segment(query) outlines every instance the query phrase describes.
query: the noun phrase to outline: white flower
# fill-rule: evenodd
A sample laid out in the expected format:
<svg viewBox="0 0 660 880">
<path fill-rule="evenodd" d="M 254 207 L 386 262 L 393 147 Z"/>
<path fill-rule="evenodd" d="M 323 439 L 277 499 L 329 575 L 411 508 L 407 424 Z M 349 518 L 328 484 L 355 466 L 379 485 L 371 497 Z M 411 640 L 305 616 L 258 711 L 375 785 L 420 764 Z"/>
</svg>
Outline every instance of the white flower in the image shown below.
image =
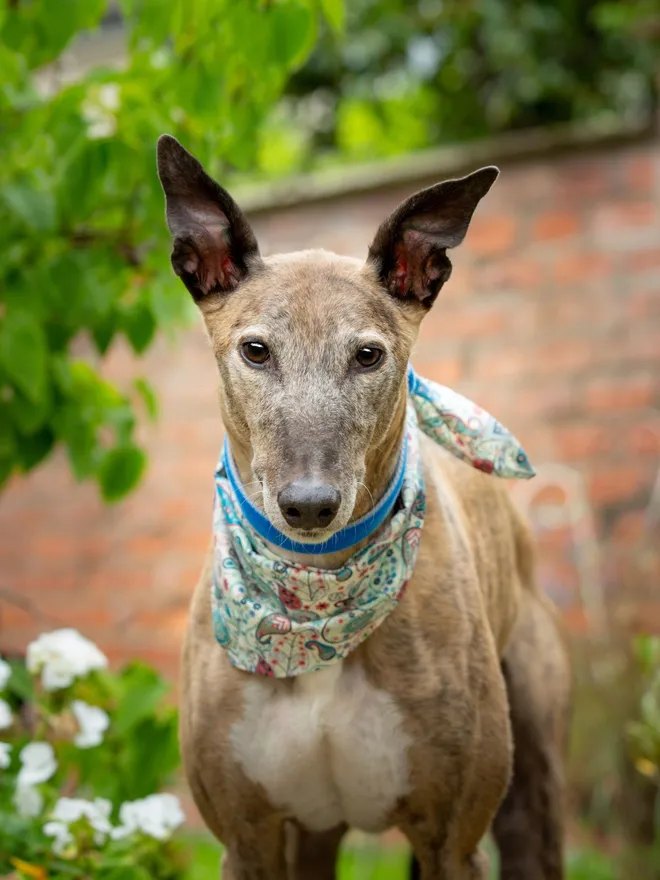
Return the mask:
<svg viewBox="0 0 660 880">
<path fill-rule="evenodd" d="M 92 706 L 80 700 L 71 701 L 71 707 L 80 729 L 74 738 L 74 743 L 80 748 L 89 748 L 99 745 L 103 740 L 103 734 L 109 725 L 109 717 L 105 711 L 98 707 Z"/>
<path fill-rule="evenodd" d="M 116 83 L 107 83 L 100 86 L 98 90 L 98 103 L 103 110 L 114 111 L 119 110 L 120 102 L 120 86 Z"/>
<path fill-rule="evenodd" d="M 11 759 L 10 755 L 12 747 L 11 744 L 4 742 L 0 742 L 0 769 L 7 769 L 10 765 Z"/>
<path fill-rule="evenodd" d="M 11 666 L 4 660 L 0 657 L 0 691 L 4 690 L 11 676 L 12 672 Z"/>
<path fill-rule="evenodd" d="M 70 844 L 74 843 L 74 837 L 70 830 L 70 825 L 85 818 L 94 831 L 94 840 L 97 845 L 102 845 L 113 828 L 109 821 L 112 806 L 109 800 L 98 798 L 93 801 L 70 798 L 60 798 L 56 803 L 52 811 L 50 820 L 44 825 L 43 830 L 46 836 L 53 837 L 53 851 L 58 855 L 62 855 Z"/>
<path fill-rule="evenodd" d="M 43 796 L 33 785 L 27 784 L 22 784 L 19 779 L 19 782 L 14 793 L 13 802 L 20 816 L 27 818 L 34 818 L 40 814 L 43 808 Z"/>
<path fill-rule="evenodd" d="M 122 825 L 112 831 L 112 838 L 118 839 L 138 831 L 160 840 L 165 840 L 169 838 L 172 832 L 184 822 L 185 818 L 178 798 L 171 794 L 155 794 L 140 800 L 125 803 L 121 806 L 119 815 Z"/>
<path fill-rule="evenodd" d="M 35 742 L 27 745 L 20 751 L 20 758 L 22 765 L 18 775 L 17 782 L 18 786 L 32 786 L 47 781 L 56 772 L 57 764 L 53 748 L 49 743 Z"/>
<path fill-rule="evenodd" d="M 112 116 L 99 116 L 94 119 L 88 119 L 87 135 L 90 140 L 103 139 L 112 137 L 116 132 L 117 128 L 116 119 Z"/>
<path fill-rule="evenodd" d="M 71 798 L 60 798 L 56 803 L 51 814 L 51 820 L 44 827 L 44 833 L 48 836 L 53 836 L 63 847 L 69 844 L 73 838 L 69 831 L 69 826 L 83 818 L 87 820 L 94 832 L 94 840 L 99 845 L 103 844 L 112 829 L 109 819 L 112 807 L 111 803 L 108 799 L 97 798 L 93 801 Z"/>
<path fill-rule="evenodd" d="M 13 720 L 13 716 L 11 708 L 7 702 L 0 698 L 0 731 L 11 727 Z"/>
<path fill-rule="evenodd" d="M 54 838 L 52 849 L 54 853 L 59 856 L 63 855 L 70 844 L 74 842 L 74 837 L 70 832 L 67 825 L 62 822 L 56 821 L 50 821 L 43 826 L 43 831 L 46 836 Z"/>
<path fill-rule="evenodd" d="M 107 659 L 97 646 L 73 629 L 65 628 L 41 635 L 27 647 L 27 666 L 30 673 L 35 674 L 41 671 L 44 690 L 53 691 L 68 687 L 77 678 L 86 676 L 89 672 L 107 667 Z"/>
<path fill-rule="evenodd" d="M 112 136 L 116 132 L 117 126 L 116 114 L 119 109 L 121 101 L 119 84 L 114 83 L 108 83 L 96 88 L 91 89 L 81 107 L 82 115 L 87 124 L 87 134 L 90 139 L 98 139 Z"/>
</svg>

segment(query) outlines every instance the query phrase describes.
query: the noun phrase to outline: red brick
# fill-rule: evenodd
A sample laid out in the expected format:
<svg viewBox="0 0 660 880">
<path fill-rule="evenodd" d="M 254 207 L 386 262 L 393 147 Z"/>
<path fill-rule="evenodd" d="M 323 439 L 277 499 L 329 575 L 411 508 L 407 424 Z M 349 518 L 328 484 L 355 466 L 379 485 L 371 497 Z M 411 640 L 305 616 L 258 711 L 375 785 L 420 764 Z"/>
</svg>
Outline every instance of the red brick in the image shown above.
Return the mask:
<svg viewBox="0 0 660 880">
<path fill-rule="evenodd" d="M 611 429 L 600 426 L 582 425 L 563 426 L 555 429 L 554 437 L 557 453 L 562 460 L 571 462 L 590 458 L 610 450 L 612 445 L 612 434 Z"/>
<path fill-rule="evenodd" d="M 622 230 L 628 227 L 642 227 L 653 225 L 658 219 L 657 207 L 650 201 L 633 202 L 605 205 L 595 209 L 593 215 L 594 225 L 599 229 L 614 231 Z"/>
<path fill-rule="evenodd" d="M 632 425 L 627 432 L 627 442 L 628 448 L 633 455 L 638 455 L 657 454 L 660 458 L 660 423 L 656 425 Z"/>
<path fill-rule="evenodd" d="M 535 291 L 541 284 L 544 277 L 544 270 L 539 262 L 528 258 L 522 254 L 490 262 L 476 269 L 475 274 L 474 289 L 478 291 L 487 291 L 495 288 L 512 289 L 520 289 L 529 292 Z"/>
<path fill-rule="evenodd" d="M 566 502 L 567 495 L 565 490 L 562 486 L 555 484 L 546 484 L 535 496 L 535 507 L 543 505 L 548 506 L 558 506 L 562 507 Z M 557 536 L 555 533 L 554 537 L 556 540 Z"/>
<path fill-rule="evenodd" d="M 566 211 L 554 211 L 543 214 L 537 219 L 532 228 L 532 235 L 534 239 L 543 240 L 552 240 L 570 237 L 576 234 L 580 227 L 579 218 L 575 213 Z"/>
<path fill-rule="evenodd" d="M 478 354 L 473 363 L 471 375 L 478 379 L 485 379 L 492 380 L 507 379 L 523 375 L 529 363 L 527 354 L 521 350 L 501 347 L 495 351 Z"/>
<path fill-rule="evenodd" d="M 627 161 L 624 167 L 624 176 L 625 184 L 628 189 L 639 190 L 646 193 L 652 190 L 657 178 L 658 162 L 655 156 L 649 155 L 632 157 Z"/>
<path fill-rule="evenodd" d="M 52 560 L 57 559 L 69 559 L 80 551 L 78 542 L 74 536 L 49 536 L 39 538 L 33 545 L 32 551 L 38 558 L 45 557 Z"/>
<path fill-rule="evenodd" d="M 178 644 L 182 641 L 187 625 L 189 613 L 187 607 L 171 610 L 156 608 L 140 611 L 129 616 L 124 635 L 129 643 L 133 639 L 139 642 L 151 645 L 158 642 L 159 640 Z"/>
<path fill-rule="evenodd" d="M 565 257 L 560 257 L 554 264 L 554 276 L 556 281 L 561 284 L 581 282 L 602 278 L 610 273 L 612 269 L 612 260 L 607 254 L 595 252 L 582 252 Z"/>
<path fill-rule="evenodd" d="M 647 527 L 646 517 L 644 511 L 628 511 L 618 518 L 610 534 L 610 540 L 619 543 L 630 544 L 638 541 L 643 538 Z"/>
<path fill-rule="evenodd" d="M 463 376 L 463 372 L 462 359 L 457 356 L 447 356 L 430 361 L 424 361 L 420 363 L 419 368 L 421 373 L 426 377 L 442 385 L 455 386 L 459 383 Z"/>
<path fill-rule="evenodd" d="M 620 353 L 620 360 L 624 363 L 628 361 L 660 361 L 660 324 L 656 321 L 647 321 L 643 322 L 637 321 L 633 331 L 629 334 L 628 343 Z M 649 368 L 657 371 L 657 366 L 653 365 Z"/>
<path fill-rule="evenodd" d="M 517 411 L 524 413 L 526 418 L 532 420 L 563 417 L 572 412 L 576 408 L 574 388 L 572 384 L 566 380 L 548 383 L 537 379 L 529 386 L 515 390 L 515 406 Z"/>
<path fill-rule="evenodd" d="M 634 251 L 625 255 L 625 268 L 626 272 L 632 271 L 633 272 L 660 269 L 660 246 L 649 250 Z"/>
<path fill-rule="evenodd" d="M 551 374 L 558 372 L 578 372 L 588 365 L 593 359 L 593 346 L 591 342 L 584 339 L 577 338 L 555 340 L 538 346 L 534 351 L 534 368 L 537 372 L 539 368 Z"/>
<path fill-rule="evenodd" d="M 476 289 L 474 284 L 472 268 L 468 266 L 465 262 L 455 262 L 452 269 L 452 273 L 450 279 L 442 290 L 440 295 L 441 299 L 438 305 L 456 298 L 464 297 Z"/>
<path fill-rule="evenodd" d="M 556 193 L 560 205 L 582 203 L 589 204 L 594 198 L 607 196 L 610 184 L 607 162 L 592 158 L 583 160 L 573 161 L 567 165 L 559 168 L 559 178 L 556 185 Z"/>
<path fill-rule="evenodd" d="M 38 618 L 30 609 L 6 600 L 0 597 L 0 652 L 2 652 L 4 645 L 3 645 L 6 633 L 28 627 L 38 625 Z"/>
<path fill-rule="evenodd" d="M 469 252 L 482 256 L 489 256 L 503 253 L 511 249 L 516 239 L 517 226 L 513 217 L 501 215 L 490 217 L 476 217 L 472 222 L 466 240 L 466 245 Z"/>
<path fill-rule="evenodd" d="M 592 502 L 598 505 L 619 502 L 635 496 L 646 486 L 650 485 L 649 469 L 635 464 L 629 465 L 614 465 L 596 470 L 591 476 L 589 482 L 589 492 Z"/>
<path fill-rule="evenodd" d="M 589 630 L 589 623 L 584 609 L 582 605 L 574 605 L 562 610 L 562 618 L 567 628 L 573 633 L 583 635 L 587 634 Z"/>
<path fill-rule="evenodd" d="M 595 411 L 607 411 L 614 413 L 623 410 L 627 411 L 652 405 L 658 389 L 658 382 L 651 374 L 645 373 L 619 380 L 603 378 L 590 381 L 585 391 L 584 400 L 588 409 Z"/>
<path fill-rule="evenodd" d="M 491 306 L 467 306 L 457 310 L 447 311 L 438 305 L 424 321 L 420 329 L 419 339 L 423 342 L 431 340 L 446 339 L 459 341 L 463 339 L 484 338 L 491 338 L 497 335 L 505 329 L 507 316 L 503 309 Z"/>
</svg>

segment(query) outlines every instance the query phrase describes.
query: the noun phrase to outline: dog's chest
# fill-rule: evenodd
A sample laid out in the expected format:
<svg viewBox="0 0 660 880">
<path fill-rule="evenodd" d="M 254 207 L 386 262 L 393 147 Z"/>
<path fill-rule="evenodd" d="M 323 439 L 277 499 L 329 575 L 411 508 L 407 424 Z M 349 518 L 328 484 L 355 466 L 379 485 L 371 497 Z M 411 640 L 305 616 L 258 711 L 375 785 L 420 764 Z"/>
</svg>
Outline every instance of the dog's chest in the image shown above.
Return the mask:
<svg viewBox="0 0 660 880">
<path fill-rule="evenodd" d="M 295 679 L 290 689 L 254 676 L 245 684 L 243 717 L 231 730 L 232 753 L 248 778 L 263 786 L 273 806 L 280 808 L 311 830 L 325 830 L 343 822 L 366 831 L 381 831 L 392 806 L 409 790 L 408 749 L 411 740 L 403 727 L 401 712 L 389 694 L 372 686 L 356 663 L 347 668 L 341 661 L 323 670 L 305 674 Z"/>
</svg>

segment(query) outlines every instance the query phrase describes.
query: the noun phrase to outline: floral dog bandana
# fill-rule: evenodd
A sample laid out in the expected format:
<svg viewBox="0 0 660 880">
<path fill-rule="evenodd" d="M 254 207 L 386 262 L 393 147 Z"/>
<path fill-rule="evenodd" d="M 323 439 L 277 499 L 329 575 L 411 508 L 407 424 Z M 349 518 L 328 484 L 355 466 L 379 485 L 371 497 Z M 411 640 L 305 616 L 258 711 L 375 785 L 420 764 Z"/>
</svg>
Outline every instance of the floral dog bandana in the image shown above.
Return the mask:
<svg viewBox="0 0 660 880">
<path fill-rule="evenodd" d="M 313 553 L 354 545 L 370 534 L 370 543 L 352 555 L 341 569 L 327 570 L 288 561 L 272 550 L 266 540 L 277 543 L 278 534 L 242 491 L 227 448 L 217 471 L 214 513 L 214 559 L 212 585 L 212 616 L 216 639 L 228 652 L 231 664 L 242 670 L 282 678 L 317 670 L 346 657 L 379 626 L 400 600 L 413 572 L 424 520 L 425 496 L 418 439 L 418 429 L 471 465 L 498 476 L 529 479 L 534 473 L 526 455 L 514 437 L 489 414 L 454 391 L 417 376 L 410 367 L 406 440 L 393 482 L 394 495 L 374 526 L 374 513 L 337 533 L 338 540 L 325 550 L 326 545 L 311 545 Z M 349 533 L 351 543 L 342 544 L 342 533 Z M 295 549 L 310 549 L 310 545 L 293 545 Z"/>
</svg>

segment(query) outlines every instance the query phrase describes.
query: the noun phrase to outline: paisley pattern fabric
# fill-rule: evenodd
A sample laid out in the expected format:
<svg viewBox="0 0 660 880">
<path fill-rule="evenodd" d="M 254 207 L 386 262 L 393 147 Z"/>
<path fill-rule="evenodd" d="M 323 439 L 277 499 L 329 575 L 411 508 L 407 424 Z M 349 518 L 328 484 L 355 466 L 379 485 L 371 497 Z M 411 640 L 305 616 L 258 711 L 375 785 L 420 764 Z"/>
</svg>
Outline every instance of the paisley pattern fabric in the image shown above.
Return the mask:
<svg viewBox="0 0 660 880">
<path fill-rule="evenodd" d="M 410 422 L 407 466 L 400 495 L 401 507 L 373 536 L 368 545 L 354 554 L 340 570 L 328 570 L 292 563 L 280 557 L 252 530 L 247 527 L 222 469 L 216 475 L 216 500 L 214 514 L 214 537 L 215 547 L 212 592 L 213 625 L 217 642 L 227 649 L 231 663 L 242 670 L 278 677 L 288 677 L 319 669 L 346 656 L 372 633 L 393 609 L 403 593 L 414 568 L 424 518 L 425 498 L 416 429 Z"/>
<path fill-rule="evenodd" d="M 340 570 L 327 570 L 290 562 L 276 553 L 246 521 L 221 461 L 217 470 L 214 512 L 214 559 L 212 583 L 212 615 L 216 640 L 227 650 L 231 664 L 242 670 L 282 678 L 317 670 L 345 657 L 373 633 L 402 597 L 414 568 L 424 520 L 425 495 L 418 440 L 419 428 L 454 454 L 482 470 L 502 476 L 529 478 L 535 474 L 517 441 L 498 422 L 466 398 L 413 374 L 409 375 L 410 398 L 407 421 L 408 456 L 399 501 L 391 517 L 372 535 L 367 546 L 352 555 Z"/>
<path fill-rule="evenodd" d="M 426 434 L 457 457 L 476 468 L 500 477 L 526 479 L 533 477 L 535 473 L 524 450 L 510 432 L 491 415 L 469 399 L 448 388 L 419 376 L 409 366 L 408 385 L 411 399 L 417 412 L 419 428 Z"/>
</svg>

